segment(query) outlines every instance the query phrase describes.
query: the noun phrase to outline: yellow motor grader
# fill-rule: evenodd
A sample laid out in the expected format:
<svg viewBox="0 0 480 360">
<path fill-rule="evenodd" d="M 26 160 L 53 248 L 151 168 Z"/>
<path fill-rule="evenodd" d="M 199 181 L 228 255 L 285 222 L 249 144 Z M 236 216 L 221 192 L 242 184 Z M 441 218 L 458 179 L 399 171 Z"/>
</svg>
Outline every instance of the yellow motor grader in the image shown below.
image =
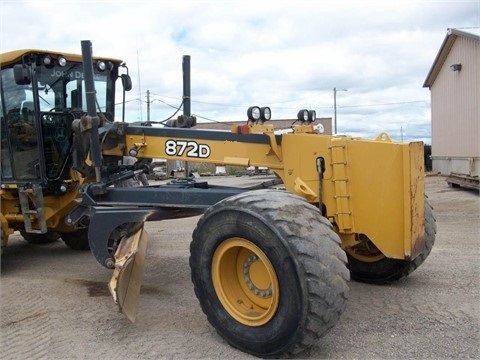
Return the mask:
<svg viewBox="0 0 480 360">
<path fill-rule="evenodd" d="M 368 283 L 381 284 L 403 279 L 424 262 L 434 243 L 436 231 L 435 217 L 424 193 L 424 151 L 422 142 L 398 143 L 382 132 L 376 139 L 321 135 L 314 127 L 315 111 L 302 110 L 289 132 L 276 133 L 269 108 L 250 107 L 244 125 L 232 127 L 231 132 L 195 129 L 195 119 L 190 113 L 189 57 L 184 57 L 184 114 L 160 126 L 124 121 L 125 106 L 122 112 L 122 121 L 115 121 L 116 86 L 122 86 L 125 105 L 125 92 L 132 88 L 127 66 L 120 60 L 93 56 L 91 41 L 81 41 L 82 54 L 30 49 L 1 53 L 1 215 L 2 248 L 7 246 L 9 236 L 17 230 L 27 242 L 38 243 L 62 239 L 71 249 L 90 250 L 100 265 L 114 270 L 108 285 L 116 303 L 131 321 L 135 321 L 147 242 L 144 222 L 201 215 L 192 236 L 190 251 L 191 276 L 196 296 L 209 322 L 228 343 L 244 352 L 263 357 L 277 357 L 300 352 L 312 345 L 335 325 L 345 308 L 351 279 Z M 165 184 L 139 187 L 118 187 L 114 185 L 145 172 L 151 158 L 157 158 L 227 165 L 268 167 L 277 176 L 257 186 L 244 188 L 215 185 L 188 176 Z M 122 165 L 123 156 L 135 156 L 140 160 L 134 165 Z"/>
</svg>

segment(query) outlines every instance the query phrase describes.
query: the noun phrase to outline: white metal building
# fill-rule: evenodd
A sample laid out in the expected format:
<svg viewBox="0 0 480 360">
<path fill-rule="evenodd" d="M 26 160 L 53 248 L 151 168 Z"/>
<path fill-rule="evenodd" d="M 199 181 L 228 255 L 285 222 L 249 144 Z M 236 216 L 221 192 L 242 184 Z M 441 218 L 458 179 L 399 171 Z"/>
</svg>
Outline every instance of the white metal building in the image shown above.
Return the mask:
<svg viewBox="0 0 480 360">
<path fill-rule="evenodd" d="M 480 169 L 480 36 L 466 31 L 454 29 L 448 29 L 447 33 L 424 83 L 423 87 L 428 87 L 431 92 L 432 140 L 432 170 L 446 176 L 460 174 L 458 175 L 476 179 L 477 185 Z"/>
</svg>

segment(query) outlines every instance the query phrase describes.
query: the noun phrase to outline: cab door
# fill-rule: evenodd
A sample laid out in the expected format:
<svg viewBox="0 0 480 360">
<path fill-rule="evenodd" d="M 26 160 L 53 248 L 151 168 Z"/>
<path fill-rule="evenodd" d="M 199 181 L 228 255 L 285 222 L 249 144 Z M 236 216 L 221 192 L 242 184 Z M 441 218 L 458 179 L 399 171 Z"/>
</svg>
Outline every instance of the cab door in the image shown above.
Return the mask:
<svg viewBox="0 0 480 360">
<path fill-rule="evenodd" d="M 28 85 L 19 85 L 15 83 L 12 68 L 1 69 L 1 172 L 2 182 L 6 181 L 25 182 L 41 182 L 41 162 L 38 128 L 36 123 L 32 88 Z"/>
</svg>

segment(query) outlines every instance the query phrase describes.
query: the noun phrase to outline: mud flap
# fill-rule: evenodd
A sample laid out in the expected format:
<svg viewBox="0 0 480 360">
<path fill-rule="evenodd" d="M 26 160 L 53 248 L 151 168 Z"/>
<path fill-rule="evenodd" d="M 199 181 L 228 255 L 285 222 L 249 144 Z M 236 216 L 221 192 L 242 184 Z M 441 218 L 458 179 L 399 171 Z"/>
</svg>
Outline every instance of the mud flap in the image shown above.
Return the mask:
<svg viewBox="0 0 480 360">
<path fill-rule="evenodd" d="M 108 286 L 111 294 L 115 302 L 119 307 L 120 311 L 133 323 L 136 318 L 144 269 L 144 263 L 148 240 L 148 235 L 142 226 L 137 232 L 121 242 L 115 254 L 115 268 L 111 279 Z"/>
</svg>

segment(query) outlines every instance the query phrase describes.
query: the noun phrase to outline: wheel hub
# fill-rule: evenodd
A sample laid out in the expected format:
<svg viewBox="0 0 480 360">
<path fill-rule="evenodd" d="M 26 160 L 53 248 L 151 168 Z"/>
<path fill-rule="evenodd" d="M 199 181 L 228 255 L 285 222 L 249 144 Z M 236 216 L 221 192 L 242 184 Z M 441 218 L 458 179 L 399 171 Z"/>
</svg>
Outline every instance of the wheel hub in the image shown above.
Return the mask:
<svg viewBox="0 0 480 360">
<path fill-rule="evenodd" d="M 249 290 L 257 296 L 263 298 L 268 298 L 272 296 L 272 288 L 271 283 L 265 284 L 265 281 L 261 281 L 264 279 L 258 279 L 252 280 L 251 273 L 256 274 L 255 268 L 260 266 L 264 266 L 258 256 L 254 254 L 250 254 L 245 261 L 243 265 L 243 272 L 244 280 Z M 258 288 L 263 285 L 263 286 L 267 285 L 267 287 Z M 262 282 L 264 284 L 258 284 Z M 251 272 L 250 270 L 254 270 Z"/>
</svg>

